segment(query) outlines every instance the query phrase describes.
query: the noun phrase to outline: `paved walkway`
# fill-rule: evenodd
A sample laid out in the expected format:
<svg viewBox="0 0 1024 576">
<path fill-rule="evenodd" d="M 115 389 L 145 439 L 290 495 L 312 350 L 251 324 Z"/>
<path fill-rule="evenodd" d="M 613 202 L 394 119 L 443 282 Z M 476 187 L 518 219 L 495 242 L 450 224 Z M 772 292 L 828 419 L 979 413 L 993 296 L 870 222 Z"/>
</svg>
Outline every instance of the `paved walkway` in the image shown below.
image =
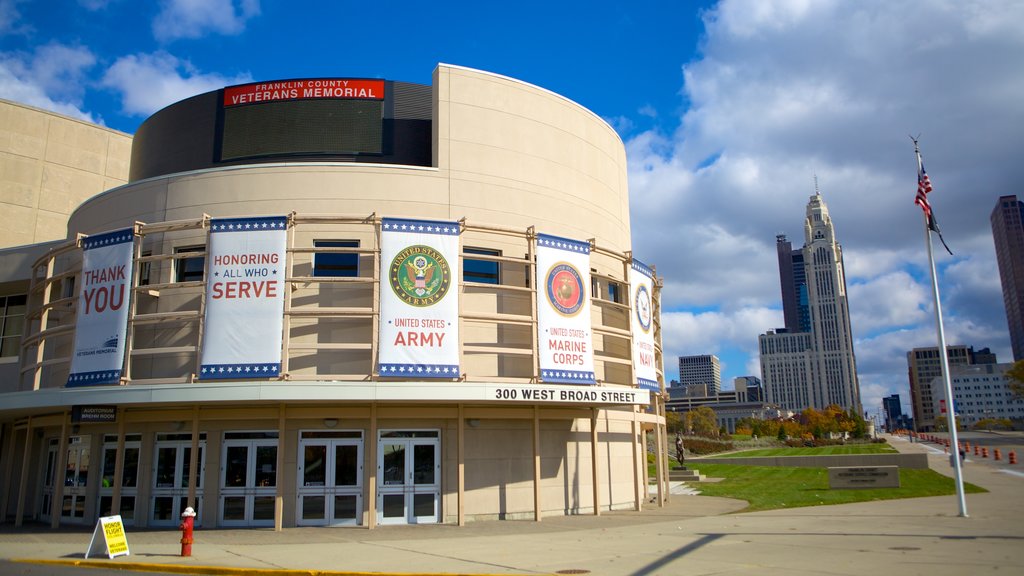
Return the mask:
<svg viewBox="0 0 1024 576">
<path fill-rule="evenodd" d="M 745 503 L 727 499 L 676 494 L 665 508 L 587 516 L 544 518 L 542 522 L 502 521 L 472 523 L 462 528 L 444 525 L 383 527 L 373 530 L 357 528 L 292 528 L 276 533 L 270 530 L 197 530 L 192 558 L 180 558 L 177 531 L 128 531 L 131 555 L 110 560 L 99 558 L 98 564 L 128 568 L 141 563 L 197 574 L 212 573 L 207 567 L 242 569 L 240 575 L 286 569 L 312 573 L 490 574 L 701 575 L 844 575 L 887 574 L 939 576 L 990 573 L 1023 574 L 1024 565 L 1024 465 L 969 458 L 965 466 L 965 480 L 988 489 L 988 493 L 966 495 L 968 517 L 960 517 L 956 496 L 896 500 L 750 513 L 733 513 Z M 69 562 L 81 561 L 92 532 L 39 529 L 14 533 L 8 524 L 0 526 L 0 558 Z M 890 443 L 902 452 L 929 452 L 931 468 L 951 475 L 948 457 L 936 446 L 892 438 Z M 1021 436 L 1002 437 L 1005 445 L 1024 445 Z"/>
</svg>

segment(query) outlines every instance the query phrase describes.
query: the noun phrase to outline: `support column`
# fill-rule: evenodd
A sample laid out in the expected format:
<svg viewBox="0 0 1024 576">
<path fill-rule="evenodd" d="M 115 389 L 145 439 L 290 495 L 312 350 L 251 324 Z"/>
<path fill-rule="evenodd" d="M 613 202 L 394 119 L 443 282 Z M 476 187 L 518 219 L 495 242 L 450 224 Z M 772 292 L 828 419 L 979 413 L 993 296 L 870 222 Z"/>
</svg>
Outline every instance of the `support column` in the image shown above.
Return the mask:
<svg viewBox="0 0 1024 576">
<path fill-rule="evenodd" d="M 5 523 L 10 499 L 10 495 L 13 485 L 13 466 L 16 447 L 15 440 L 18 432 L 13 421 L 8 429 L 6 454 L 7 458 L 5 464 L 2 483 L 3 491 L 0 495 L 0 524 Z"/>
<path fill-rule="evenodd" d="M 119 515 L 121 508 L 121 498 L 124 464 L 125 438 L 125 410 L 122 406 L 117 408 L 118 432 L 117 447 L 115 457 L 115 463 L 114 476 L 112 487 L 111 510 L 106 511 L 106 515 Z M 104 511 L 100 510 L 100 515 L 104 516 Z"/>
<path fill-rule="evenodd" d="M 283 530 L 284 487 L 284 484 L 282 480 L 285 467 L 285 444 L 286 422 L 286 408 L 283 403 L 279 407 L 278 436 L 278 440 L 276 464 L 276 486 L 275 501 L 274 524 L 274 531 L 279 532 Z"/>
<path fill-rule="evenodd" d="M 457 480 L 458 500 L 457 520 L 460 527 L 465 525 L 464 505 L 465 495 L 465 433 L 464 405 L 459 403 L 458 408 L 457 443 L 457 460 L 458 476 Z"/>
<path fill-rule="evenodd" d="M 599 477 L 598 454 L 598 434 L 597 430 L 598 418 L 598 409 L 593 407 L 591 419 L 591 446 L 592 458 L 593 498 L 594 516 L 600 515 L 600 488 Z"/>
<path fill-rule="evenodd" d="M 534 505 L 535 521 L 540 522 L 542 517 L 541 496 L 541 458 L 540 425 L 540 407 L 535 404 L 533 418 L 533 448 L 534 470 L 533 489 L 534 487 Z"/>
<path fill-rule="evenodd" d="M 62 512 L 63 496 L 67 466 L 68 436 L 69 432 L 68 427 L 69 414 L 65 411 L 62 416 L 62 421 L 57 461 L 54 472 L 55 476 L 53 483 L 54 487 L 54 495 L 51 506 L 51 529 L 59 528 Z"/>
<path fill-rule="evenodd" d="M 665 479 L 665 456 L 666 452 L 663 425 L 659 422 L 655 423 L 656 444 L 655 457 L 657 480 L 657 502 L 659 507 L 664 507 L 666 500 L 664 477 Z M 662 414 L 661 406 L 662 402 L 660 396 L 655 396 L 655 415 L 660 417 Z"/>
<path fill-rule="evenodd" d="M 21 527 L 23 523 L 25 504 L 25 494 L 27 489 L 29 465 L 33 440 L 33 435 L 32 420 L 30 416 L 25 429 L 25 439 L 23 451 L 23 455 L 19 486 L 18 500 L 16 510 L 15 527 Z M 39 483 L 44 486 L 45 481 Z"/>
<path fill-rule="evenodd" d="M 374 529 L 376 526 L 376 494 L 377 472 L 378 427 L 377 418 L 377 407 L 375 403 L 370 407 L 370 418 L 369 437 L 367 440 L 368 467 L 369 473 L 367 484 L 367 525 L 368 529 Z"/>
<path fill-rule="evenodd" d="M 635 498 L 634 510 L 639 512 L 642 508 L 642 504 L 646 496 L 646 486 L 645 479 L 646 475 L 641 468 L 646 463 L 641 460 L 646 451 L 639 449 L 643 440 L 643 434 L 638 422 L 638 409 L 635 405 L 632 410 L 631 435 L 632 439 L 633 465 L 633 474 Z"/>
<path fill-rule="evenodd" d="M 195 509 L 198 505 L 196 500 L 197 494 L 198 456 L 199 448 L 199 408 L 197 404 L 193 408 L 192 431 L 189 474 L 188 481 L 188 495 L 187 504 Z"/>
</svg>

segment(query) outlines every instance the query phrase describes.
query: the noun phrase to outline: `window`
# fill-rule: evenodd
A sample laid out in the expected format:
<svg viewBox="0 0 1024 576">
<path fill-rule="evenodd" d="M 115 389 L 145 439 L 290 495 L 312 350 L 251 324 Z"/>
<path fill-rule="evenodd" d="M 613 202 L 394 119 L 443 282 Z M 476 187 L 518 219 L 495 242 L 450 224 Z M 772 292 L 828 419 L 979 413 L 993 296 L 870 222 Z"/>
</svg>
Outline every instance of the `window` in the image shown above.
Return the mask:
<svg viewBox="0 0 1024 576">
<path fill-rule="evenodd" d="M 13 295 L 0 297 L 0 312 L 2 316 L 0 320 L 0 334 L 2 338 L 0 342 L 0 357 L 18 356 L 25 316 L 27 295 Z"/>
<path fill-rule="evenodd" d="M 138 286 L 145 286 L 150 284 L 150 279 L 152 268 L 152 262 L 150 261 L 138 262 L 139 269 L 138 278 Z M 151 251 L 141 252 L 141 257 L 147 257 L 151 255 Z"/>
<path fill-rule="evenodd" d="M 359 254 L 352 253 L 326 252 L 324 253 L 315 253 L 313 257 L 313 277 L 358 277 L 358 270 Z M 314 240 L 314 248 L 359 248 L 359 240 Z"/>
<path fill-rule="evenodd" d="M 608 281 L 607 288 L 608 300 L 617 303 L 623 303 L 623 289 L 622 285 L 616 282 Z"/>
<path fill-rule="evenodd" d="M 193 257 L 184 257 L 176 259 L 175 266 L 175 282 L 181 282 L 202 281 L 204 277 L 205 267 L 205 256 L 197 256 Z M 205 246 L 193 246 L 191 247 L 183 247 L 175 249 L 175 253 L 179 254 L 191 252 L 205 252 Z"/>
<path fill-rule="evenodd" d="M 463 258 L 463 280 L 467 282 L 473 282 L 489 284 L 500 284 L 500 264 L 495 261 Z M 478 254 L 490 256 L 501 256 L 501 251 L 491 249 L 468 247 L 463 247 L 463 254 Z"/>
</svg>

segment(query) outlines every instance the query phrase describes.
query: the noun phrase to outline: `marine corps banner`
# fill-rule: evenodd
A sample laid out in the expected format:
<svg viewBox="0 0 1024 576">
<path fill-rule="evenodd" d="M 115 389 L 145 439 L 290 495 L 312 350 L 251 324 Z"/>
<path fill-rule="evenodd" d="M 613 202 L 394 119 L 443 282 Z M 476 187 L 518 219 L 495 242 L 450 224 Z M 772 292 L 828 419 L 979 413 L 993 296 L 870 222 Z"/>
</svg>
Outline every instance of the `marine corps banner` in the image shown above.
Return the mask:
<svg viewBox="0 0 1024 576">
<path fill-rule="evenodd" d="M 582 242 L 538 233 L 536 256 L 538 327 L 538 344 L 542 382 L 589 384 L 595 383 L 592 343 L 592 332 L 589 290 L 590 282 L 589 263 L 590 243 Z"/>
<path fill-rule="evenodd" d="M 66 387 L 115 384 L 119 384 L 124 362 L 125 342 L 132 277 L 134 234 L 132 228 L 89 236 L 82 240 L 83 264 L 74 343 L 70 371 Z"/>
<path fill-rule="evenodd" d="M 378 371 L 380 376 L 415 378 L 455 378 L 459 376 L 458 285 L 460 276 L 459 249 L 460 223 L 452 222 L 383 218 L 382 223 L 379 352 Z"/>
<path fill-rule="evenodd" d="M 285 266 L 287 217 L 255 217 L 211 220 L 207 267 L 206 309 L 200 375 L 200 379 L 271 378 L 280 375 L 285 281 Z"/>
<path fill-rule="evenodd" d="M 642 388 L 660 391 L 655 359 L 654 314 L 652 297 L 654 273 L 650 268 L 634 258 L 631 263 L 629 281 L 631 290 L 633 362 L 634 374 L 638 384 Z"/>
</svg>

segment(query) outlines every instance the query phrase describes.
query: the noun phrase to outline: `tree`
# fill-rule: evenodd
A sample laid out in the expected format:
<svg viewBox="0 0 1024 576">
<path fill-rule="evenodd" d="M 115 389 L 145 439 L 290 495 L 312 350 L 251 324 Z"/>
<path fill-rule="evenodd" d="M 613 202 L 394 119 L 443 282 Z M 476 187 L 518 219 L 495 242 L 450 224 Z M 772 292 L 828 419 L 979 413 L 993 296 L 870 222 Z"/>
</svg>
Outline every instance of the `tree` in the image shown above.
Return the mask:
<svg viewBox="0 0 1024 576">
<path fill-rule="evenodd" d="M 1005 374 L 1008 379 L 1008 384 L 1011 391 L 1016 398 L 1024 398 L 1024 360 L 1021 360 L 1014 363 L 1013 365 Z"/>
<path fill-rule="evenodd" d="M 682 431 L 682 417 L 677 412 L 671 411 L 666 411 L 665 417 L 666 419 L 666 428 L 668 434 L 674 434 Z"/>
<path fill-rule="evenodd" d="M 686 429 L 693 435 L 708 437 L 717 437 L 719 428 L 717 422 L 717 417 L 714 411 L 708 406 L 701 406 L 686 412 L 684 419 Z"/>
</svg>

